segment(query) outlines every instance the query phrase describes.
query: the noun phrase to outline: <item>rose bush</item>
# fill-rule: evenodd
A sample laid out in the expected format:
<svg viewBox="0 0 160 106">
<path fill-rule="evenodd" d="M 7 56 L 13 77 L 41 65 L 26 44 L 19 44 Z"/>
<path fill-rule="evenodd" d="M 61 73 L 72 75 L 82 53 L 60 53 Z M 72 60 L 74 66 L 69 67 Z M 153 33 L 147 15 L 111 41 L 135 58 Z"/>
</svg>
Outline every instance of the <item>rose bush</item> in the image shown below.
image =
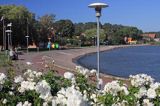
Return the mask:
<svg viewBox="0 0 160 106">
<path fill-rule="evenodd" d="M 160 106 L 160 82 L 154 82 L 154 79 L 149 76 L 145 74 L 131 75 L 129 78 L 129 84 L 126 84 L 121 81 L 117 80 L 104 84 L 103 89 L 96 89 L 96 82 L 91 80 L 90 75 L 96 77 L 96 70 L 91 70 L 85 69 L 77 65 L 75 74 L 68 72 L 64 73 L 64 77 L 55 75 L 55 73 L 51 71 L 47 73 L 43 74 L 40 72 L 33 71 L 29 69 L 22 75 L 16 76 L 13 78 L 6 75 L 0 72 L 0 106 L 57 106 L 98 106 L 96 105 L 105 106 Z M 97 82 L 102 84 L 102 80 Z"/>
</svg>

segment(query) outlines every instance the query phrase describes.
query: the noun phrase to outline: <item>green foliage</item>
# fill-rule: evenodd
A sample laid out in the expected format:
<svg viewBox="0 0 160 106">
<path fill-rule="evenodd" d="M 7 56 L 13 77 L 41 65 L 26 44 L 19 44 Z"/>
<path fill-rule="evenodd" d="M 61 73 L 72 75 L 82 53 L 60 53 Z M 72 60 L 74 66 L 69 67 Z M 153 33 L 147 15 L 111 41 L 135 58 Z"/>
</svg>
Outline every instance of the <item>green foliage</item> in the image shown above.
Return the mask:
<svg viewBox="0 0 160 106">
<path fill-rule="evenodd" d="M 106 94 L 100 97 L 98 97 L 100 103 L 104 104 L 106 106 L 110 104 L 116 103 L 115 102 L 113 95 L 109 94 L 106 93 Z"/>
<path fill-rule="evenodd" d="M 41 106 L 42 102 L 42 99 L 39 98 L 39 94 L 34 91 L 26 91 L 24 95 L 24 97 L 23 100 L 20 100 L 21 101 L 25 102 L 23 101 L 24 99 L 26 102 L 26 100 L 33 104 L 35 106 Z"/>
<path fill-rule="evenodd" d="M 0 52 L 0 69 L 1 67 L 5 67 L 5 68 L 13 66 L 13 64 L 11 60 L 9 59 L 8 61 L 8 54 L 7 56 L 4 52 Z"/>
<path fill-rule="evenodd" d="M 7 75 L 10 80 L 13 81 L 15 76 L 15 71 L 11 66 L 7 71 Z"/>
<path fill-rule="evenodd" d="M 7 58 L 8 60 L 7 55 L 3 54 L 5 53 L 0 52 L 0 67 L 5 66 L 7 61 L 8 61 Z"/>
<path fill-rule="evenodd" d="M 37 27 L 36 30 L 37 28 L 38 38 L 38 42 L 42 41 L 41 42 L 43 41 L 44 43 L 48 42 L 48 40 L 49 36 L 50 38 L 54 35 L 53 30 L 54 32 L 53 25 L 55 21 L 55 15 L 52 14 L 50 15 L 47 14 L 41 17 L 39 17 L 39 19 L 38 24 L 37 22 L 35 27 Z"/>
<path fill-rule="evenodd" d="M 53 27 L 55 27 L 57 35 L 61 37 L 72 37 L 73 35 L 74 30 L 74 26 L 71 20 L 58 20 L 60 21 L 56 21 L 54 25 L 56 25 Z"/>
<path fill-rule="evenodd" d="M 91 29 L 85 31 L 85 36 L 87 39 L 96 37 L 97 33 L 97 29 L 95 28 Z M 100 29 L 100 40 L 104 40 L 105 38 L 105 34 L 103 29 Z"/>
<path fill-rule="evenodd" d="M 55 76 L 53 72 L 51 71 L 49 72 L 42 77 L 42 79 L 46 80 L 47 82 L 48 83 L 49 83 L 51 87 L 51 91 L 52 95 L 54 95 L 55 96 L 59 90 L 63 87 L 65 88 L 66 87 L 71 85 L 71 81 L 62 77 L 58 76 Z"/>
<path fill-rule="evenodd" d="M 103 25 L 103 29 L 104 29 L 107 36 L 105 37 L 113 43 L 111 44 L 122 44 L 126 43 L 124 41 L 124 37 L 130 37 L 134 39 L 135 40 L 140 40 L 143 38 L 139 35 L 142 34 L 142 31 L 135 27 L 125 26 L 119 25 L 115 25 L 117 24 L 113 25 L 108 23 L 106 23 Z"/>
<path fill-rule="evenodd" d="M 74 24 L 75 30 L 74 35 L 76 36 L 80 36 L 84 31 L 85 33 L 86 28 L 85 30 L 85 24 L 83 23 L 76 23 Z"/>
<path fill-rule="evenodd" d="M 96 86 L 90 83 L 89 82 L 87 78 L 83 75 L 79 73 L 76 75 L 76 84 L 79 88 L 79 91 L 82 92 L 83 95 L 85 91 L 87 94 L 88 99 L 92 100 L 90 99 L 92 98 L 90 98 L 93 93 L 95 93 L 96 89 Z"/>
<path fill-rule="evenodd" d="M 26 27 L 28 23 L 29 30 L 33 29 L 32 25 L 34 24 L 35 17 L 33 13 L 29 12 L 29 10 L 23 6 L 9 5 L 1 5 L 0 8 L 0 16 L 3 16 L 4 18 L 4 23 L 6 27 L 8 23 L 12 23 L 12 35 L 14 35 L 13 40 L 12 38 L 13 42 L 14 40 L 13 45 L 17 45 L 19 44 L 24 45 L 25 40 L 26 41 L 25 37 L 27 33 L 26 31 Z M 33 36 L 30 30 L 29 34 L 31 38 Z M 1 41 L 2 43 L 2 38 Z"/>
</svg>

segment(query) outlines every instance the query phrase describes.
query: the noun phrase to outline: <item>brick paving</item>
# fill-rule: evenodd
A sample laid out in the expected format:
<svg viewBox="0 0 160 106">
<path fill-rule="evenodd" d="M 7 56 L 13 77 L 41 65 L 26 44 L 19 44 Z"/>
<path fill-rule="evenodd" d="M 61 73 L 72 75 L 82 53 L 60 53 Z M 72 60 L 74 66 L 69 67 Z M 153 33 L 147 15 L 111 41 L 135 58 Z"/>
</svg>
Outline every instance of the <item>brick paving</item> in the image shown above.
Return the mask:
<svg viewBox="0 0 160 106">
<path fill-rule="evenodd" d="M 53 59 L 55 62 L 54 70 L 56 70 L 59 74 L 60 75 L 64 75 L 62 74 L 66 71 L 74 71 L 76 64 L 74 63 L 73 62 L 74 59 L 81 56 L 86 55 L 86 54 L 96 52 L 96 48 L 94 47 L 88 47 L 84 48 L 69 49 L 63 50 L 54 50 L 42 52 L 34 52 L 24 53 L 23 55 L 19 55 L 19 60 L 14 63 L 17 64 L 19 70 L 24 70 L 22 69 L 27 68 L 38 71 L 45 71 L 45 68 L 43 62 L 42 57 L 45 56 L 49 57 L 48 61 L 51 61 Z M 113 81 L 111 80 L 118 78 L 112 76 L 101 74 L 101 77 L 105 83 L 106 82 Z M 121 46 L 103 46 L 99 49 L 102 51 L 108 50 L 120 47 L 127 47 L 127 44 L 126 46 L 122 45 L 124 46 L 119 45 Z M 30 62 L 33 64 L 31 65 L 27 65 L 26 62 Z"/>
</svg>

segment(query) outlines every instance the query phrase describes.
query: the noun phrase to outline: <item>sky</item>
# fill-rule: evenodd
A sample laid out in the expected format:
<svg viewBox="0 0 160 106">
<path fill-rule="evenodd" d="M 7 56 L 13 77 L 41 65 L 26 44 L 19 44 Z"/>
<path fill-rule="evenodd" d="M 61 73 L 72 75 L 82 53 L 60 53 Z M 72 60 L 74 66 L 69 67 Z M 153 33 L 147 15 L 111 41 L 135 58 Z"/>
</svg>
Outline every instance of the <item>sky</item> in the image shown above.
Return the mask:
<svg viewBox="0 0 160 106">
<path fill-rule="evenodd" d="M 8 4 L 22 5 L 26 7 L 32 12 L 36 14 L 36 18 L 42 16 L 46 14 L 55 14 L 56 16 L 56 20 L 65 19 L 70 19 L 71 21 L 75 23 L 84 22 L 95 22 L 96 20 L 95 13 L 94 9 L 88 8 L 88 5 L 94 2 L 101 2 L 105 3 L 109 5 L 109 7 L 103 9 L 102 11 L 102 15 L 100 19 L 101 23 L 122 24 L 120 25 L 130 26 L 134 26 L 144 31 L 144 32 L 155 31 L 160 31 L 160 12 L 159 14 L 160 6 L 160 0 L 0 0 L 0 5 L 10 5 Z"/>
</svg>

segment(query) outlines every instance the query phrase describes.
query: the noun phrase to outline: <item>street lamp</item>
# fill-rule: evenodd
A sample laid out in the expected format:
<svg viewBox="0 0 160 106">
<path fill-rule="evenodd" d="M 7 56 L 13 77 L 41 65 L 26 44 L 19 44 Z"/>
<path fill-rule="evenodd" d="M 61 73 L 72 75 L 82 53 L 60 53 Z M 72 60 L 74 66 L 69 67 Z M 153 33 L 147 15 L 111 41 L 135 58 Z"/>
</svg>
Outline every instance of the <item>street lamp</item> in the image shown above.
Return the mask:
<svg viewBox="0 0 160 106">
<path fill-rule="evenodd" d="M 28 40 L 29 36 L 27 36 L 29 35 L 25 36 L 27 40 L 27 54 L 28 52 Z"/>
<path fill-rule="evenodd" d="M 10 45 L 12 49 L 12 36 L 11 36 L 12 30 L 11 31 L 12 23 L 7 24 L 7 27 L 10 27 L 10 32 L 7 34 L 10 35 L 9 37 L 8 43 L 10 41 Z M 10 34 L 9 34 L 10 33 Z"/>
<path fill-rule="evenodd" d="M 9 37 L 12 35 L 10 35 L 12 31 L 11 30 L 7 30 L 4 32 L 8 33 L 7 36 L 8 34 L 7 39 L 8 37 L 8 49 L 9 51 L 11 44 L 10 46 L 11 42 L 11 38 Z"/>
<path fill-rule="evenodd" d="M 108 7 L 108 5 L 104 3 L 93 3 L 89 5 L 88 6 L 88 7 L 93 8 L 94 8 L 96 12 L 97 22 L 97 75 L 96 73 L 97 77 L 97 88 L 100 89 L 101 85 L 99 83 L 100 76 L 99 75 L 99 69 L 100 71 L 99 67 L 100 69 L 99 58 L 99 53 L 100 49 L 99 46 L 100 48 L 99 43 L 99 22 L 100 24 L 99 19 L 101 15 L 101 9 L 107 7 Z"/>
<path fill-rule="evenodd" d="M 12 35 L 10 35 L 12 31 L 10 30 L 6 30 L 4 31 L 9 34 L 7 34 L 8 36 L 7 35 L 8 41 L 8 52 L 7 50 L 8 54 L 8 61 L 10 57 L 9 56 L 10 43 L 10 36 Z"/>
</svg>

